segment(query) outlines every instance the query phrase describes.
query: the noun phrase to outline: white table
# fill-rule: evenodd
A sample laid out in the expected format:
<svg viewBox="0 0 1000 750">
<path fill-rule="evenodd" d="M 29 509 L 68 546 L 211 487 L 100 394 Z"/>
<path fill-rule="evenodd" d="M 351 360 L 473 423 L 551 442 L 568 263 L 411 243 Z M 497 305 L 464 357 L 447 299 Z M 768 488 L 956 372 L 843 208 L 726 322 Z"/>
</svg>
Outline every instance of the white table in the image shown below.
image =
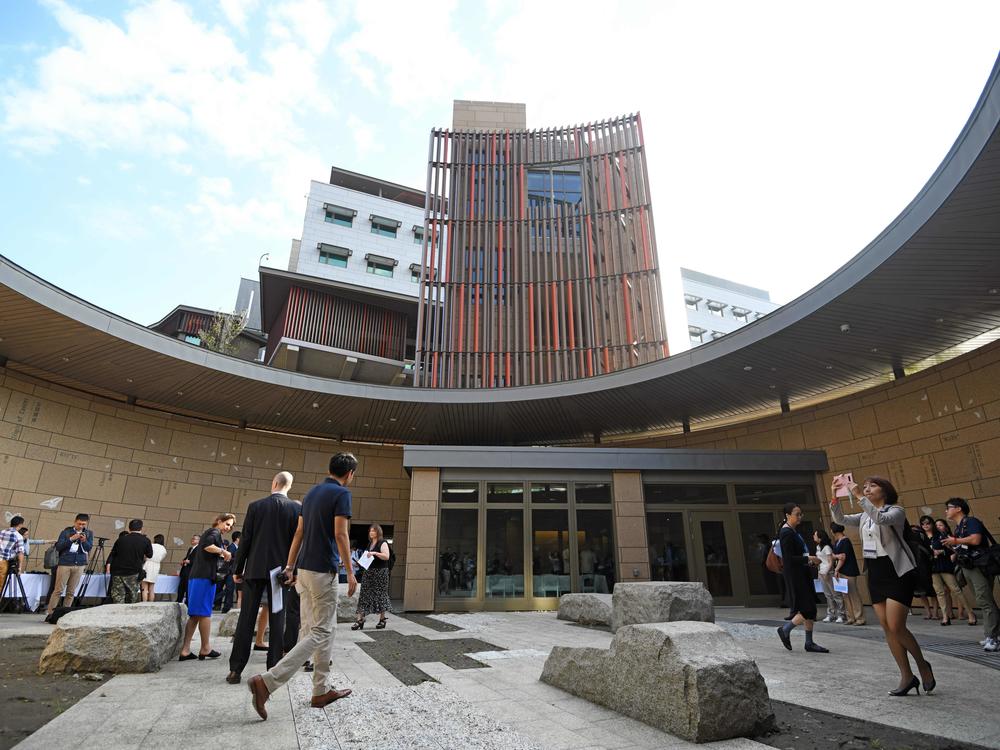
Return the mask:
<svg viewBox="0 0 1000 750">
<path fill-rule="evenodd" d="M 46 574 L 25 573 L 20 576 L 25 592 L 29 609 L 34 611 L 48 593 L 50 584 L 50 576 Z M 110 575 L 102 574 L 82 577 L 76 593 L 79 594 L 86 580 L 90 579 L 86 592 L 86 598 L 106 598 Z M 179 579 L 177 575 L 167 575 L 161 573 L 158 577 L 154 590 L 155 594 L 177 594 Z M 6 593 L 11 594 L 9 586 Z"/>
</svg>

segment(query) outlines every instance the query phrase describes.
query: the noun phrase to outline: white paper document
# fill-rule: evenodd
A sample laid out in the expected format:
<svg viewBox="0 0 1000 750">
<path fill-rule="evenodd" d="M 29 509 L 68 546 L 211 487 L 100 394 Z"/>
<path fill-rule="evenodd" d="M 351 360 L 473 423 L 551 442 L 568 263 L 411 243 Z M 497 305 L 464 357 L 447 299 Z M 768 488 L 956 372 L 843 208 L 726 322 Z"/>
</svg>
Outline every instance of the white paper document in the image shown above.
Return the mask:
<svg viewBox="0 0 1000 750">
<path fill-rule="evenodd" d="M 367 551 L 358 558 L 358 565 L 365 570 L 368 570 L 374 560 L 374 556 Z"/>
<path fill-rule="evenodd" d="M 283 567 L 278 567 L 270 571 L 270 600 L 271 612 L 276 613 L 283 610 L 283 581 L 281 577 L 283 571 Z"/>
<path fill-rule="evenodd" d="M 844 593 L 848 593 L 848 581 L 844 578 L 833 578 L 833 588 L 835 592 Z M 814 588 L 817 593 L 824 593 L 822 582 L 817 579 L 814 582 Z"/>
</svg>

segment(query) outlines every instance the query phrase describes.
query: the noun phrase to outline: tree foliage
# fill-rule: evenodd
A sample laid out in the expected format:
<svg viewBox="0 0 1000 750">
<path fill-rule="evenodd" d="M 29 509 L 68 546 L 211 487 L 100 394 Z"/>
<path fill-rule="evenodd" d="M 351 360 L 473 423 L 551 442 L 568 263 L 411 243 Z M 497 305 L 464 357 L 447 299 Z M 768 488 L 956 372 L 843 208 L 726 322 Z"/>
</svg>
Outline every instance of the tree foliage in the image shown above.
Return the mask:
<svg viewBox="0 0 1000 750">
<path fill-rule="evenodd" d="M 199 330 L 198 334 L 202 346 L 213 351 L 229 355 L 235 354 L 238 349 L 238 338 L 247 326 L 249 310 L 236 313 L 224 313 L 220 311 L 215 313 L 206 329 Z"/>
</svg>

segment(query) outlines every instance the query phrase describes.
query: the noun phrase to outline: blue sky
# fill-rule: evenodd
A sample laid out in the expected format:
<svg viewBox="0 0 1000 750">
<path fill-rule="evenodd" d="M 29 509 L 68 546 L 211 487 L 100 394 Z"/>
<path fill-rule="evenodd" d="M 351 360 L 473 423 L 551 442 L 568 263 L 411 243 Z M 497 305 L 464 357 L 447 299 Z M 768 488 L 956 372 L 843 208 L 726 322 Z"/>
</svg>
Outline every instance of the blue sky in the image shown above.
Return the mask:
<svg viewBox="0 0 1000 750">
<path fill-rule="evenodd" d="M 0 11 L 0 253 L 82 298 L 147 325 L 180 303 L 231 310 L 240 276 L 254 276 L 260 254 L 270 253 L 269 265 L 285 267 L 291 239 L 300 235 L 308 181 L 327 179 L 332 164 L 422 188 L 429 128 L 449 125 L 454 98 L 524 101 L 530 127 L 584 122 L 639 110 L 643 115 L 660 258 L 668 290 L 679 264 L 770 290 L 781 303 L 805 291 L 863 248 L 913 197 L 950 147 L 973 107 L 997 55 L 1000 3 L 780 3 L 414 2 L 207 0 L 59 1 L 6 0 Z"/>
</svg>

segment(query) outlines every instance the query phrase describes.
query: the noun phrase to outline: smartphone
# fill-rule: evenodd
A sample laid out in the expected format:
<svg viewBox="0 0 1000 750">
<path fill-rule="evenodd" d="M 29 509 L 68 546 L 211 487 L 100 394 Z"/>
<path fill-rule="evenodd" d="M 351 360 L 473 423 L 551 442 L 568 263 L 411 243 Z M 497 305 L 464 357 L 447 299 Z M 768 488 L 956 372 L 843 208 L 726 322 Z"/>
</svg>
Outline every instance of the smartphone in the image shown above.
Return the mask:
<svg viewBox="0 0 1000 750">
<path fill-rule="evenodd" d="M 848 488 L 854 483 L 852 473 L 847 473 L 834 476 L 835 494 L 838 497 L 850 497 L 850 492 Z"/>
</svg>

